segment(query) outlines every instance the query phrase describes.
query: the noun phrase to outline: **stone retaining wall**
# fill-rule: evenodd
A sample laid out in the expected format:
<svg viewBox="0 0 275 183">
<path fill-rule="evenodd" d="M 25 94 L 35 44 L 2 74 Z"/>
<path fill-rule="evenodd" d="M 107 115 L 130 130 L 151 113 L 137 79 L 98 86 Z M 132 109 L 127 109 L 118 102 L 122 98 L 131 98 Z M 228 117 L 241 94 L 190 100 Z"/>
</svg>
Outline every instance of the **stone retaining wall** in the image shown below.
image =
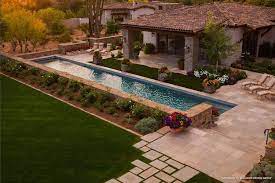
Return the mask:
<svg viewBox="0 0 275 183">
<path fill-rule="evenodd" d="M 122 42 L 122 35 L 114 35 L 116 36 L 112 36 L 97 38 L 88 38 L 88 42 L 89 42 L 91 46 L 95 43 L 104 43 L 106 45 L 108 43 L 114 44 L 114 45 L 120 42 Z"/>
<path fill-rule="evenodd" d="M 36 52 L 27 53 L 19 54 L 16 56 L 26 59 L 31 59 L 39 57 L 47 56 L 57 54 L 59 53 L 59 49 L 51 49 L 53 50 L 49 50 Z"/>
<path fill-rule="evenodd" d="M 21 58 L 4 53 L 0 52 L 0 56 L 5 58 L 12 59 L 30 66 L 38 68 L 44 71 L 51 72 L 53 72 L 61 76 L 61 77 L 65 77 L 69 79 L 77 81 L 86 85 L 97 89 L 103 91 L 110 93 L 118 97 L 129 99 L 146 106 L 160 110 L 167 113 L 178 112 L 185 114 L 192 119 L 192 125 L 196 127 L 198 127 L 206 123 L 211 122 L 212 118 L 212 106 L 208 104 L 204 103 L 197 105 L 186 111 L 184 111 L 178 110 L 162 104 L 157 103 L 141 97 L 123 92 L 120 91 L 116 89 L 108 87 L 91 80 L 87 80 L 76 76 L 74 76 L 65 72 L 58 71 L 54 69 L 45 66 L 32 61 Z"/>
<path fill-rule="evenodd" d="M 59 53 L 64 54 L 67 52 L 76 51 L 78 50 L 89 49 L 89 47 L 90 47 L 88 42 L 86 41 L 81 41 L 77 42 L 73 43 L 75 42 L 63 43 L 62 43 L 58 45 Z"/>
</svg>

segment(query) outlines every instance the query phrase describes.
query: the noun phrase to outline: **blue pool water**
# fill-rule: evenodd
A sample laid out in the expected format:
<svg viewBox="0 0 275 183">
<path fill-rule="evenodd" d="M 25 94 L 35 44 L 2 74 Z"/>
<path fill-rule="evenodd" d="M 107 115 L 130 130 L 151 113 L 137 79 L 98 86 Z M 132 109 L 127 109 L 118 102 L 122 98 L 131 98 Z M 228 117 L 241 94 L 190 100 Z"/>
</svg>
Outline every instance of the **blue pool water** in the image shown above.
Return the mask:
<svg viewBox="0 0 275 183">
<path fill-rule="evenodd" d="M 85 79 L 89 79 L 110 87 L 114 88 L 127 93 L 137 95 L 155 102 L 159 103 L 178 109 L 183 110 L 187 110 L 196 105 L 205 102 L 211 104 L 220 109 L 221 112 L 224 112 L 236 106 L 237 105 L 226 102 L 203 96 L 185 91 L 177 88 L 171 87 L 153 82 L 134 77 L 126 76 L 125 74 L 100 68 L 94 67 L 90 65 L 84 64 L 61 58 L 55 57 L 51 57 L 38 60 L 38 62 L 48 67 L 54 68 L 54 69 L 72 74 L 81 77 Z"/>
</svg>

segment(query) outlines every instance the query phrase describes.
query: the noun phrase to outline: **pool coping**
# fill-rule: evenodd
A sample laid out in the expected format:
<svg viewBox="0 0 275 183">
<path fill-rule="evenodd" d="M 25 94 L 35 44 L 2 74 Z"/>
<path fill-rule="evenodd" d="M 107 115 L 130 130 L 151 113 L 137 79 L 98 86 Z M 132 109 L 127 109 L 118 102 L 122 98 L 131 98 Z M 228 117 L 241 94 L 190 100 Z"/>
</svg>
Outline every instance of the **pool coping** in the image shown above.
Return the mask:
<svg viewBox="0 0 275 183">
<path fill-rule="evenodd" d="M 193 97 L 197 97 L 211 101 L 211 102 L 221 104 L 231 108 L 229 110 L 239 105 L 237 105 L 237 104 L 225 101 L 217 98 L 213 96 L 209 96 L 205 93 L 180 86 L 168 83 L 153 79 L 130 73 L 121 71 L 114 69 L 98 65 L 92 63 L 88 63 L 80 62 L 76 60 L 66 58 L 61 55 L 54 55 L 50 56 L 40 57 L 31 60 L 36 62 L 39 59 L 57 58 L 57 59 L 60 58 L 66 61 L 88 68 L 93 67 L 102 71 L 105 71 L 116 74 L 120 76 L 124 76 L 133 79 L 137 80 L 144 83 L 144 82 L 148 82 L 150 84 L 159 85 L 157 86 L 163 87 L 174 90 L 180 92 L 182 92 Z M 186 111 L 191 109 L 192 107 L 190 109 L 184 110 L 180 110 L 182 111 Z M 126 93 L 127 92 L 121 91 L 122 92 Z M 144 98 L 144 99 L 149 100 L 149 99 Z M 144 97 L 138 96 L 142 98 Z M 161 104 L 164 105 L 166 104 Z M 197 105 L 193 106 L 194 107 Z M 180 109 L 175 109 L 178 110 Z"/>
</svg>

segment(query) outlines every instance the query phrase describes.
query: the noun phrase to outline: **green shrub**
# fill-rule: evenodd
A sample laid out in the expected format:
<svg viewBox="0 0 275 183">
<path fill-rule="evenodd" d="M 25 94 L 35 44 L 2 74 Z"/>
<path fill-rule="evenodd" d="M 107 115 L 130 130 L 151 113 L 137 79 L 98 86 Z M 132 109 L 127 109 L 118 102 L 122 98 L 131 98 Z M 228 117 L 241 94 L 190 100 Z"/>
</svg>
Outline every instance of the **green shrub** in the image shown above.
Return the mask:
<svg viewBox="0 0 275 183">
<path fill-rule="evenodd" d="M 155 46 L 151 43 L 146 43 L 144 47 L 144 53 L 147 54 L 153 54 L 155 50 Z"/>
<path fill-rule="evenodd" d="M 266 160 L 264 160 L 259 163 L 255 165 L 251 171 L 251 177 L 270 177 L 273 179 L 269 180 L 268 179 L 264 180 L 259 180 L 255 179 L 254 181 L 257 183 L 271 183 L 275 178 L 275 166 L 271 164 L 272 163 Z"/>
<path fill-rule="evenodd" d="M 151 109 L 150 116 L 151 114 L 151 118 L 152 117 L 161 122 L 162 122 L 163 118 L 167 115 L 166 113 L 160 110 L 156 109 Z"/>
<path fill-rule="evenodd" d="M 161 122 L 157 121 L 155 118 L 149 117 L 148 118 L 144 118 L 139 121 L 135 126 L 135 129 L 139 131 L 140 133 L 144 134 L 151 133 L 159 129 L 161 124 Z"/>
<path fill-rule="evenodd" d="M 119 26 L 115 21 L 111 20 L 112 21 L 108 21 L 107 24 L 107 34 L 108 34 L 110 35 L 115 34 L 119 32 Z"/>
<path fill-rule="evenodd" d="M 96 101 L 96 94 L 95 93 L 90 91 L 91 92 L 89 92 L 86 94 L 85 98 L 88 102 L 92 104 L 93 103 Z"/>
<path fill-rule="evenodd" d="M 53 73 L 45 73 L 43 74 L 42 75 L 42 82 L 44 85 L 45 86 L 49 86 L 55 83 L 57 83 L 59 76 L 57 74 Z"/>
<path fill-rule="evenodd" d="M 28 73 L 31 75 L 33 75 L 38 76 L 40 72 L 38 68 L 32 67 L 28 69 Z"/>
<path fill-rule="evenodd" d="M 75 92 L 79 91 L 80 87 L 81 89 L 81 84 L 78 82 L 74 80 L 70 80 L 68 86 L 69 90 L 72 90 L 70 91 Z"/>
<path fill-rule="evenodd" d="M 51 29 L 51 34 L 56 35 L 65 34 L 67 31 L 65 26 L 61 23 L 56 21 L 57 22 L 53 22 L 51 26 L 52 26 Z"/>
<path fill-rule="evenodd" d="M 80 93 L 81 97 L 84 97 L 82 98 L 86 97 L 86 96 L 91 90 L 91 88 L 85 87 L 81 87 L 80 89 Z"/>
<path fill-rule="evenodd" d="M 111 107 L 106 108 L 106 113 L 111 114 L 112 115 L 116 113 L 116 108 L 113 106 L 109 106 Z"/>
<path fill-rule="evenodd" d="M 60 84 L 62 86 L 66 86 L 68 84 L 69 80 L 68 78 L 60 77 L 58 79 L 58 84 Z"/>
<path fill-rule="evenodd" d="M 58 41 L 61 43 L 71 42 L 72 40 L 72 39 L 71 35 L 69 31 L 66 31 L 58 37 Z"/>
<path fill-rule="evenodd" d="M 134 102 L 133 101 L 129 99 L 117 98 L 115 101 L 116 107 L 121 110 L 127 112 L 129 112 L 130 111 L 132 106 L 133 106 Z"/>
<path fill-rule="evenodd" d="M 106 103 L 107 102 L 113 101 L 114 100 L 114 96 L 112 94 L 104 92 L 101 92 L 97 94 L 97 101 L 102 104 Z"/>
<path fill-rule="evenodd" d="M 59 96 L 63 96 L 65 91 L 65 89 L 62 85 L 62 87 L 58 89 L 57 94 Z"/>
<path fill-rule="evenodd" d="M 97 101 L 92 105 L 100 111 L 103 112 L 104 111 L 104 107 L 103 106 L 100 102 Z"/>
<path fill-rule="evenodd" d="M 131 110 L 131 113 L 133 117 L 141 119 L 148 116 L 148 108 L 140 104 L 137 104 L 133 105 L 133 106 Z"/>
<path fill-rule="evenodd" d="M 133 124 L 134 120 L 133 121 L 132 117 L 130 113 L 126 113 L 124 116 L 124 122 L 128 123 L 129 124 Z"/>
</svg>

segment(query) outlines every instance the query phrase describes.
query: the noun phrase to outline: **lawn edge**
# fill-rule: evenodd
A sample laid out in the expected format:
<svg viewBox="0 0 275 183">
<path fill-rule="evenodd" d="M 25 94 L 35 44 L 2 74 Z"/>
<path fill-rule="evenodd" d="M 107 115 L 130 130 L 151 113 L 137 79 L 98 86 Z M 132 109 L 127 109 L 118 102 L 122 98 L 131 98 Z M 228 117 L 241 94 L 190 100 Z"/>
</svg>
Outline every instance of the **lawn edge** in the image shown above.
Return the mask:
<svg viewBox="0 0 275 183">
<path fill-rule="evenodd" d="M 0 75 L 2 75 L 8 78 L 16 81 L 37 91 L 38 91 L 53 98 L 62 102 L 74 108 L 86 113 L 111 124 L 124 130 L 125 131 L 129 132 L 139 137 L 140 137 L 144 136 L 130 129 L 128 129 L 113 122 L 107 119 L 93 113 L 87 111 L 73 104 L 68 102 L 65 100 L 59 98 L 55 96 L 41 90 L 33 86 L 26 83 L 15 78 L 5 74 L 1 72 L 0 71 Z"/>
</svg>

